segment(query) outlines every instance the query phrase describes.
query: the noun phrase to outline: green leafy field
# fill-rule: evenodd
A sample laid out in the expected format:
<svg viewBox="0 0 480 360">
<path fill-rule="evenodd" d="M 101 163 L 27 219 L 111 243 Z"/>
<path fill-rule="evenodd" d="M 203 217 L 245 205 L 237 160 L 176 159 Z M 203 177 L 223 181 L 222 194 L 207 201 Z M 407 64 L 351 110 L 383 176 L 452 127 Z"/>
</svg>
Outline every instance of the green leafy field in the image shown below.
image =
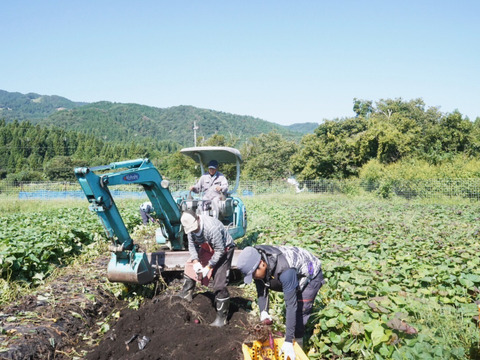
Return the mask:
<svg viewBox="0 0 480 360">
<path fill-rule="evenodd" d="M 34 284 L 39 283 L 57 267 L 66 265 L 90 246 L 96 246 L 100 242 L 106 241 L 98 216 L 90 212 L 86 201 L 72 203 L 64 200 L 56 203 L 44 202 L 14 202 L 14 206 L 2 206 L 3 214 L 0 218 L 0 279 L 5 279 L 11 281 L 22 281 Z M 141 221 L 139 217 L 136 204 L 122 204 L 122 215 L 127 226 L 130 230 Z"/>
<path fill-rule="evenodd" d="M 249 221 L 247 236 L 238 242 L 241 247 L 252 244 L 284 244 L 304 247 L 317 255 L 322 261 L 326 282 L 316 300 L 314 313 L 307 327 L 311 337 L 305 345 L 311 359 L 331 358 L 356 359 L 479 359 L 478 309 L 475 302 L 480 300 L 479 237 L 480 203 L 466 202 L 434 204 L 428 203 L 300 194 L 245 198 Z M 66 266 L 79 254 L 105 241 L 97 216 L 88 211 L 86 202 L 72 204 L 48 205 L 27 208 L 21 203 L 5 210 L 0 218 L 0 264 L 2 281 L 26 280 L 32 283 L 40 282 L 58 265 Z M 137 201 L 121 203 L 121 212 L 130 231 L 140 223 Z M 281 295 L 272 293 L 272 314 L 279 324 L 283 323 L 284 309 Z"/>
<path fill-rule="evenodd" d="M 308 345 L 310 358 L 333 358 L 420 359 L 479 358 L 479 337 L 477 320 L 472 318 L 479 314 L 475 301 L 480 300 L 479 235 L 480 204 L 476 203 L 446 204 L 442 205 L 410 202 L 351 199 L 340 197 L 298 197 L 284 198 L 277 197 L 247 200 L 246 204 L 251 221 L 247 243 L 284 244 L 305 247 L 320 257 L 327 281 L 316 301 L 316 311 L 309 325 L 312 336 Z"/>
</svg>

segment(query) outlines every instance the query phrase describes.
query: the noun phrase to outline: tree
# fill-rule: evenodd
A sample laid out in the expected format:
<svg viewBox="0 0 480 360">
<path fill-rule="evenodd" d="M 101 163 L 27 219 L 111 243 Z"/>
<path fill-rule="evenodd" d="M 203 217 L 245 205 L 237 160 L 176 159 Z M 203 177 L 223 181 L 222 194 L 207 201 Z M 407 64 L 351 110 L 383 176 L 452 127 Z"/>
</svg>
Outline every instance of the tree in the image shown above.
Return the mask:
<svg viewBox="0 0 480 360">
<path fill-rule="evenodd" d="M 285 178 L 291 175 L 290 166 L 290 158 L 297 150 L 297 146 L 295 142 L 286 140 L 283 136 L 276 132 L 270 132 L 270 133 L 251 138 L 242 148 L 242 153 L 244 157 L 243 175 L 249 179 L 262 180 L 270 180 L 274 179 Z"/>
<path fill-rule="evenodd" d="M 367 129 L 369 120 L 362 117 L 339 119 L 331 121 L 326 121 L 317 128 L 314 135 L 308 135 L 303 138 L 301 142 L 300 149 L 292 158 L 292 169 L 298 176 L 299 180 L 310 180 L 320 178 L 344 178 L 358 174 L 358 168 L 367 160 L 362 157 L 360 140 Z"/>
<path fill-rule="evenodd" d="M 372 101 L 361 100 L 356 98 L 354 98 L 354 103 L 353 110 L 356 114 L 357 117 L 368 117 L 373 111 Z"/>
<path fill-rule="evenodd" d="M 65 181 L 63 180 L 73 181 L 75 180 L 74 171 L 76 164 L 69 156 L 56 156 L 45 164 L 44 173 L 48 180 L 57 181 Z"/>
<path fill-rule="evenodd" d="M 439 125 L 439 136 L 442 140 L 442 147 L 445 152 L 457 153 L 458 152 L 464 152 L 471 140 L 471 133 L 473 129 L 473 124 L 468 119 L 464 119 L 461 113 L 457 110 L 452 113 L 442 118 Z"/>
</svg>

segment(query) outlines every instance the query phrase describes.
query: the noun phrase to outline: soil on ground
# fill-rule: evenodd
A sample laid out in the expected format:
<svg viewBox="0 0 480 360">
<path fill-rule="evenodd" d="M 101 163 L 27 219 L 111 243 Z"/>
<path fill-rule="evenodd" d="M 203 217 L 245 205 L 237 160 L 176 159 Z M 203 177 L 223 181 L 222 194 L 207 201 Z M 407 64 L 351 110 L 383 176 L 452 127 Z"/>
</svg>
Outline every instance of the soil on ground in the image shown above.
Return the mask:
<svg viewBox="0 0 480 360">
<path fill-rule="evenodd" d="M 108 291 L 104 285 L 107 259 L 98 259 L 94 265 L 88 263 L 88 271 L 79 271 L 63 275 L 32 293 L 7 306 L 0 307 L 0 359 L 87 359 L 91 360 L 124 359 L 202 359 L 243 359 L 242 344 L 265 336 L 266 329 L 260 326 L 249 312 L 252 299 L 246 298 L 240 287 L 229 286 L 231 302 L 227 325 L 220 328 L 209 326 L 216 316 L 213 300 L 213 293 L 206 288 L 200 289 L 190 303 L 173 295 L 182 288 L 180 280 L 174 279 L 153 297 L 146 300 L 136 311 L 127 307 L 127 302 L 119 300 Z M 101 331 L 107 323 L 110 329 L 105 332 Z"/>
<path fill-rule="evenodd" d="M 220 328 L 209 325 L 215 320 L 216 314 L 213 304 L 213 295 L 207 291 L 196 295 L 191 303 L 172 295 L 161 295 L 144 304 L 138 311 L 127 309 L 122 312 L 119 320 L 113 329 L 109 331 L 99 345 L 86 357 L 89 360 L 130 359 L 189 360 L 194 359 L 243 359 L 242 350 L 242 343 L 251 335 L 251 325 L 249 325 L 249 316 L 245 309 L 247 302 L 244 298 L 232 296 L 228 324 Z"/>
</svg>

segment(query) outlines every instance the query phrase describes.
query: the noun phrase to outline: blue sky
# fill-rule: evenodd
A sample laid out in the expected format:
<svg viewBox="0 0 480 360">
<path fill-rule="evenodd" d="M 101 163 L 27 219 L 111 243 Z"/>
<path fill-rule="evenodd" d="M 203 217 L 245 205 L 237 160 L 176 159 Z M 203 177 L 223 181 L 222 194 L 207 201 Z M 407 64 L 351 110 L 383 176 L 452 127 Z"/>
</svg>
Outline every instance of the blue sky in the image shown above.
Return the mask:
<svg viewBox="0 0 480 360">
<path fill-rule="evenodd" d="M 249 115 L 284 125 L 353 116 L 353 98 L 376 101 L 389 98 L 423 99 L 427 107 L 438 106 L 445 113 L 457 109 L 473 121 L 480 113 L 480 1 L 407 0 L 293 1 L 227 1 L 99 0 L 91 1 L 14 0 L 0 4 L 0 89 L 13 92 L 59 95 L 75 101 L 94 102 L 104 100 L 115 102 L 144 104 L 163 108 L 180 105 L 188 105 L 242 115 Z"/>
</svg>

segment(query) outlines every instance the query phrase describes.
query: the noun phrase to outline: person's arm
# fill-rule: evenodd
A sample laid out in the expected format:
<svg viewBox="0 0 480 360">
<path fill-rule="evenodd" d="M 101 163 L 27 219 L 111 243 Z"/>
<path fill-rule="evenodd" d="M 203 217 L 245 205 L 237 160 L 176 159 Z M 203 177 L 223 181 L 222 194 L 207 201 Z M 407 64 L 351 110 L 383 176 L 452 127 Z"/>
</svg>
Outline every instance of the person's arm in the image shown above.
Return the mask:
<svg viewBox="0 0 480 360">
<path fill-rule="evenodd" d="M 193 237 L 191 233 L 190 232 L 187 236 L 188 240 L 188 248 L 190 256 L 190 261 L 199 260 L 198 249 L 199 251 L 199 246 L 193 241 Z"/>
<path fill-rule="evenodd" d="M 220 181 L 221 179 L 220 184 L 221 192 L 225 194 L 227 193 L 228 189 L 228 182 L 225 176 L 223 175 L 222 174 Z"/>
<path fill-rule="evenodd" d="M 295 334 L 296 319 L 297 303 L 297 294 L 298 282 L 296 270 L 292 268 L 285 271 L 281 274 L 279 279 L 282 285 L 286 307 L 286 327 L 285 342 L 292 342 Z"/>
<path fill-rule="evenodd" d="M 203 190 L 202 189 L 204 180 L 204 176 L 202 175 L 195 185 L 194 185 L 189 189 L 195 193 L 198 193 Z"/>
<path fill-rule="evenodd" d="M 257 290 L 258 304 L 260 312 L 265 311 L 268 313 L 269 310 L 268 305 L 268 289 L 265 285 L 263 281 L 259 280 L 255 280 L 256 290 Z"/>
</svg>

